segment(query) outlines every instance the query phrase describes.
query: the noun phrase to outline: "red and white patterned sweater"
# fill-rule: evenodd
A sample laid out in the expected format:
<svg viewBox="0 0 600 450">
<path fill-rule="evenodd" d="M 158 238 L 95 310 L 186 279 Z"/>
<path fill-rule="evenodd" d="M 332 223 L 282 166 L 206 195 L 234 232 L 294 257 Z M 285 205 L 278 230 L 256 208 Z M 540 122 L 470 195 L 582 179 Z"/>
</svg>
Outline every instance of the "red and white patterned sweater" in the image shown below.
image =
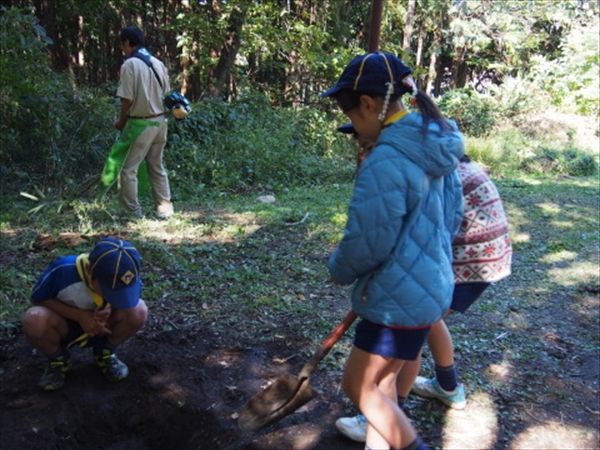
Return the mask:
<svg viewBox="0 0 600 450">
<path fill-rule="evenodd" d="M 460 162 L 458 170 L 463 187 L 464 207 L 464 217 L 459 231 L 453 242 L 453 266 L 456 283 L 477 282 L 495 282 L 509 275 L 511 271 L 512 249 L 508 232 L 508 224 L 506 216 L 497 188 L 483 169 L 473 162 Z"/>
</svg>

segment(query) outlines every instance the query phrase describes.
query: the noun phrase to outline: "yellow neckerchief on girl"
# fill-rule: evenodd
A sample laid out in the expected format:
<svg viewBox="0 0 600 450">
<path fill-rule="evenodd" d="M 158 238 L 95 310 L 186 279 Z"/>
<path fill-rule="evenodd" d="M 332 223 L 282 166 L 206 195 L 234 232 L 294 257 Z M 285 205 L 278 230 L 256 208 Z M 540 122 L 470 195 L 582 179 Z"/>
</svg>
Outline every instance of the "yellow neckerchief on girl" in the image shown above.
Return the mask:
<svg viewBox="0 0 600 450">
<path fill-rule="evenodd" d="M 403 109 L 394 114 L 384 121 L 383 126 L 385 128 L 404 117 L 405 116 L 409 113 L 409 111 L 405 109 Z"/>
<path fill-rule="evenodd" d="M 78 256 L 76 260 L 76 267 L 78 274 L 83 282 L 85 283 L 88 288 L 96 306 L 101 309 L 105 309 L 110 308 L 110 306 L 103 297 L 93 290 L 91 275 L 85 267 L 89 267 L 89 254 L 85 253 Z M 87 333 L 84 333 L 66 345 L 69 348 L 78 343 L 80 347 L 84 347 L 87 345 L 89 337 Z"/>
</svg>

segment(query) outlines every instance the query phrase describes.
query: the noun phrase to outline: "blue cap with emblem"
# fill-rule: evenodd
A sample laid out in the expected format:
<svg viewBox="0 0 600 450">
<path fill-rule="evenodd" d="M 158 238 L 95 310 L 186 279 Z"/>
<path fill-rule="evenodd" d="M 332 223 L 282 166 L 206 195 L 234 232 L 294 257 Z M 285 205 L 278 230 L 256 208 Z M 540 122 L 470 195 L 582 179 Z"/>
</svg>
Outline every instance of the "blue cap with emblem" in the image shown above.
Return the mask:
<svg viewBox="0 0 600 450">
<path fill-rule="evenodd" d="M 136 306 L 140 298 L 142 285 L 140 276 L 141 264 L 141 258 L 135 247 L 127 241 L 113 238 L 104 238 L 99 241 L 90 254 L 89 259 L 92 280 L 98 280 L 104 299 L 113 307 L 119 309 L 128 309 Z"/>
</svg>

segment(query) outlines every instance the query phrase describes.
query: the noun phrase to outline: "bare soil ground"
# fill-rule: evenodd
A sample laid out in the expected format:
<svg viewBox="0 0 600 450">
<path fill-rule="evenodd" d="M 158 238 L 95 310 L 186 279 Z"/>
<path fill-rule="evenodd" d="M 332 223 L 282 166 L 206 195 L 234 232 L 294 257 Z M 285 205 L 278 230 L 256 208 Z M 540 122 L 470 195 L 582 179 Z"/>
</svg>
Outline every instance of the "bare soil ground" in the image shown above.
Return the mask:
<svg viewBox="0 0 600 450">
<path fill-rule="evenodd" d="M 169 331 L 159 331 L 151 325 L 124 346 L 119 354 L 131 367 L 130 377 L 115 385 L 104 381 L 94 365 L 88 349 L 78 349 L 73 352 L 74 366 L 69 373 L 66 388 L 47 394 L 37 390 L 37 381 L 44 367 L 43 358 L 34 354 L 21 335 L 2 343 L 0 404 L 1 408 L 0 439 L 2 449 L 105 449 L 110 450 L 191 449 L 362 449 L 363 445 L 347 440 L 337 433 L 333 422 L 339 417 L 354 412 L 339 386 L 340 372 L 318 371 L 310 381 L 322 394 L 293 415 L 254 434 L 243 432 L 236 424 L 237 413 L 246 400 L 285 372 L 297 374 L 304 361 L 297 357 L 282 363 L 290 354 L 290 347 L 284 342 L 296 339 L 294 329 L 278 330 L 277 337 L 267 344 L 257 345 L 250 340 L 232 338 L 203 325 Z M 469 404 L 464 411 L 450 411 L 436 402 L 412 398 L 409 404 L 411 415 L 421 425 L 420 432 L 429 445 L 441 448 L 578 448 L 598 448 L 598 352 L 576 352 L 567 338 L 547 334 L 544 340 L 546 353 L 531 360 L 530 364 L 507 369 L 501 364 L 501 351 L 486 351 L 478 356 L 476 366 L 487 366 L 489 379 L 511 377 L 516 389 L 497 387 L 485 392 L 469 389 Z M 462 358 L 461 366 L 468 366 L 471 358 Z M 568 300 L 558 296 L 553 300 L 558 304 Z M 582 327 L 594 325 L 582 320 Z"/>
<path fill-rule="evenodd" d="M 333 286 L 317 287 L 307 278 L 315 267 L 323 267 L 328 248 L 305 250 L 299 245 L 296 249 L 300 270 L 285 269 L 284 277 L 292 277 L 297 286 L 305 284 L 331 307 L 326 310 L 311 295 L 294 292 L 295 301 L 303 301 L 315 320 L 325 323 L 316 334 L 304 333 L 312 325 L 289 311 L 260 309 L 253 312 L 240 307 L 240 303 L 215 300 L 213 304 L 199 306 L 196 298 L 167 295 L 152 308 L 148 325 L 118 352 L 130 368 L 130 377 L 117 384 L 105 382 L 93 364 L 89 350 L 76 348 L 65 388 L 48 394 L 38 391 L 37 382 L 44 368 L 44 359 L 32 349 L 18 329 L 1 335 L 0 372 L 0 449 L 104 449 L 108 450 L 209 449 L 363 449 L 363 445 L 340 437 L 333 424 L 338 417 L 357 413 L 340 389 L 341 371 L 351 342 L 352 330 L 343 338 L 315 372 L 310 382 L 321 394 L 291 416 L 256 433 L 245 433 L 236 424 L 237 413 L 246 401 L 284 373 L 297 374 L 316 344 L 345 314 L 348 303 L 346 292 Z M 517 449 L 595 449 L 599 442 L 599 291 L 597 283 L 572 287 L 547 278 L 554 270 L 565 269 L 564 260 L 547 260 L 528 247 L 519 224 L 522 186 L 504 186 L 505 203 L 514 218 L 515 261 L 511 278 L 490 288 L 467 314 L 452 316 L 447 320 L 455 339 L 457 363 L 469 398 L 465 411 L 450 411 L 439 402 L 411 397 L 408 404 L 410 416 L 426 443 L 434 448 Z M 254 244 L 240 243 L 220 259 L 251 262 L 259 241 L 262 253 L 281 251 L 282 242 L 299 242 L 304 232 L 300 226 L 265 236 L 260 229 L 253 234 Z M 5 264 L 30 264 L 33 259 L 51 261 L 53 242 L 41 248 L 20 249 L 10 244 L 10 236 L 5 235 L 1 258 Z M 571 197 L 551 200 L 561 204 L 561 213 L 598 200 Z M 558 246 L 561 238 L 544 236 L 541 227 L 530 227 L 531 241 Z M 181 284 L 167 268 L 152 282 L 171 281 Z M 587 260 L 598 261 L 597 249 L 581 250 Z M 426 348 L 423 374 L 431 374 L 431 359 Z M 201 308 L 215 309 L 208 320 L 197 312 Z M 551 201 L 527 195 L 529 202 Z"/>
</svg>

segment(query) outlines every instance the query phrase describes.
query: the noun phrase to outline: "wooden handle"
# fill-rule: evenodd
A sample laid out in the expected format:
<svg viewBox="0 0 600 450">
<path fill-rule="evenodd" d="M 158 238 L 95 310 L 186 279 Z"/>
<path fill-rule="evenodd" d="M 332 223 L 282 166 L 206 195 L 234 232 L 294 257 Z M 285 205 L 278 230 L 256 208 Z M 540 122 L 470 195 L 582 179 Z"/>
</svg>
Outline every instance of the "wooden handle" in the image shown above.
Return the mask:
<svg viewBox="0 0 600 450">
<path fill-rule="evenodd" d="M 341 323 L 337 325 L 335 329 L 331 332 L 312 356 L 309 361 L 305 364 L 298 375 L 298 379 L 308 378 L 315 369 L 318 364 L 329 352 L 334 345 L 348 329 L 350 327 L 357 317 L 357 313 L 351 310 L 346 316 Z"/>
</svg>

